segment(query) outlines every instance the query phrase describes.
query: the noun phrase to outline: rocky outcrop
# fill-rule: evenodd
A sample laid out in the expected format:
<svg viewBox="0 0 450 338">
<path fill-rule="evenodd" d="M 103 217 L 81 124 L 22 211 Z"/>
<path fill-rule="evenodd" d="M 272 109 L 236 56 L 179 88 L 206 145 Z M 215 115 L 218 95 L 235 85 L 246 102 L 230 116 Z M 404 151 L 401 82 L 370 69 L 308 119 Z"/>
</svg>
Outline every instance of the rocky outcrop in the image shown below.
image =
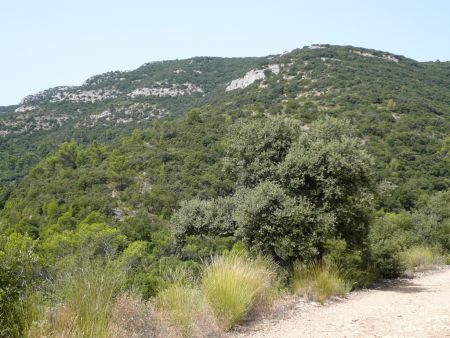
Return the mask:
<svg viewBox="0 0 450 338">
<path fill-rule="evenodd" d="M 154 86 L 150 87 L 139 88 L 134 90 L 130 93 L 126 95 L 133 98 L 140 96 L 174 97 L 184 95 L 190 95 L 196 93 L 203 93 L 203 89 L 191 83 L 175 84 L 168 84 L 164 83 L 156 82 Z"/>
<path fill-rule="evenodd" d="M 272 64 L 263 69 L 253 69 L 246 73 L 244 77 L 233 80 L 226 88 L 225 90 L 228 91 L 245 88 L 252 84 L 256 81 L 265 79 L 265 70 L 269 70 L 276 75 L 280 73 L 280 65 L 276 64 Z"/>
</svg>

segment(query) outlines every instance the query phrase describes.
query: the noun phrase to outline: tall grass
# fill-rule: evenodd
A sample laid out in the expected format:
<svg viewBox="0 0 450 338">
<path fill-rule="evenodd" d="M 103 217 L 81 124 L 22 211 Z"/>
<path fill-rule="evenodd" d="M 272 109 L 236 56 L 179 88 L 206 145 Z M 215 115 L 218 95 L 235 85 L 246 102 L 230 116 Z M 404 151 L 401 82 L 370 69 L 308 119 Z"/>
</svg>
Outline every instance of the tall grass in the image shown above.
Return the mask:
<svg viewBox="0 0 450 338">
<path fill-rule="evenodd" d="M 206 266 L 202 281 L 202 288 L 219 326 L 226 331 L 246 317 L 249 312 L 259 306 L 262 306 L 269 303 L 273 294 L 273 285 L 276 275 L 274 266 L 267 259 L 259 258 L 252 260 L 244 255 L 232 254 L 226 254 L 213 257 L 210 264 Z"/>
<path fill-rule="evenodd" d="M 204 298 L 200 291 L 188 285 L 184 285 L 177 283 L 175 283 L 159 293 L 156 299 L 156 306 L 166 314 L 170 322 L 180 333 L 183 337 L 187 337 L 191 336 L 198 318 L 202 315 L 206 313 L 207 306 Z"/>
<path fill-rule="evenodd" d="M 441 254 L 440 250 L 437 248 L 425 246 L 416 246 L 408 249 L 400 254 L 400 258 L 401 262 L 405 269 L 407 273 L 411 273 L 417 270 L 421 271 L 426 270 L 432 269 L 446 264 L 446 260 L 445 256 Z"/>
<path fill-rule="evenodd" d="M 294 265 L 293 278 L 292 285 L 294 293 L 298 294 L 306 298 L 323 303 L 328 299 L 334 296 L 342 296 L 348 293 L 351 289 L 351 284 L 346 279 L 342 277 L 342 273 L 334 264 L 314 262 L 315 263 L 307 264 L 298 263 Z"/>
<path fill-rule="evenodd" d="M 79 266 L 61 275 L 52 287 L 54 295 L 50 301 L 41 304 L 39 313 L 28 333 L 28 337 L 107 337 L 108 324 L 115 298 L 122 288 L 125 281 L 125 273 L 110 261 L 101 260 L 95 261 L 82 261 Z"/>
</svg>

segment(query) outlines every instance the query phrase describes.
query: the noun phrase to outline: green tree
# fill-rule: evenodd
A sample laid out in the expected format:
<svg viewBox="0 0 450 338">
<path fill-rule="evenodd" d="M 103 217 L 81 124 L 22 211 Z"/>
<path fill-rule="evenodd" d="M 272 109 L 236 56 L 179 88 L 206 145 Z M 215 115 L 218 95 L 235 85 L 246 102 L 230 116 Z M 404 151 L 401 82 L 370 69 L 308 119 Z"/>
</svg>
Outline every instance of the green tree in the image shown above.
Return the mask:
<svg viewBox="0 0 450 338">
<path fill-rule="evenodd" d="M 267 120 L 258 120 L 247 122 L 240 122 L 232 126 L 229 134 L 225 141 L 225 145 L 226 155 L 224 159 L 224 168 L 231 178 L 236 181 L 238 186 L 248 187 L 252 187 L 265 180 L 270 180 L 277 176 L 278 165 L 284 160 L 292 144 L 300 133 L 301 124 L 297 121 L 291 119 L 279 118 L 271 118 Z"/>
<path fill-rule="evenodd" d="M 372 176 L 372 161 L 348 122 L 330 118 L 312 123 L 308 131 L 301 131 L 300 124 L 294 120 L 278 118 L 239 124 L 233 128 L 227 142 L 226 169 L 237 182 L 237 191 L 233 197 L 229 197 L 229 210 L 216 210 L 221 208 L 220 199 L 205 201 L 195 200 L 184 204 L 172 220 L 177 229 L 178 239 L 193 234 L 199 235 L 207 233 L 219 235 L 227 225 L 241 239 L 251 248 L 270 255 L 280 262 L 289 264 L 296 260 L 311 260 L 322 256 L 326 252 L 325 243 L 331 239 L 343 239 L 350 249 L 360 249 L 367 238 L 374 187 Z"/>
</svg>

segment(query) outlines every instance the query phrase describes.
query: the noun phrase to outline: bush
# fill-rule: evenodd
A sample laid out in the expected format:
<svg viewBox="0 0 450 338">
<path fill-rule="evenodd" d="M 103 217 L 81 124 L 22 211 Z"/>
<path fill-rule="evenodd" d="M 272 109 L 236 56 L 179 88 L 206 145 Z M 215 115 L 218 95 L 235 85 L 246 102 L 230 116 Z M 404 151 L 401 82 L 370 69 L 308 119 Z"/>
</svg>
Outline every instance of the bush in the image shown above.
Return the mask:
<svg viewBox="0 0 450 338">
<path fill-rule="evenodd" d="M 175 237 L 178 244 L 185 244 L 187 235 L 199 235 L 228 236 L 233 236 L 236 226 L 232 218 L 235 203 L 233 199 L 229 197 L 223 197 L 210 200 L 204 200 L 194 199 L 187 202 L 182 202 L 180 209 L 175 212 L 171 220 L 175 227 Z"/>
<path fill-rule="evenodd" d="M 367 253 L 360 250 L 353 250 L 349 248 L 345 240 L 339 239 L 334 239 L 326 242 L 325 246 L 326 248 L 326 255 L 322 258 L 325 263 L 334 265 L 339 267 L 340 271 L 345 271 L 345 279 L 352 283 L 352 287 L 365 287 L 373 283 L 377 276 L 369 269 L 367 269 Z"/>
<path fill-rule="evenodd" d="M 435 193 L 434 195 L 424 197 L 422 203 L 417 210 L 412 213 L 413 230 L 419 241 L 419 243 L 424 243 L 430 246 L 438 245 L 448 252 L 450 252 L 450 213 L 449 209 L 450 201 L 450 191 L 448 191 Z"/>
<path fill-rule="evenodd" d="M 404 267 L 400 258 L 400 253 L 412 244 L 414 240 L 410 232 L 404 229 L 404 216 L 396 214 L 386 214 L 375 220 L 370 230 L 369 237 L 369 247 L 371 267 L 379 277 L 388 278 L 397 277 L 403 273 Z"/>
<path fill-rule="evenodd" d="M 38 260 L 34 249 L 35 243 L 29 236 L 14 233 L 8 236 L 0 235 L 0 337 L 21 337 L 29 324 L 30 307 L 32 304 L 29 298 L 32 294 L 32 289 L 34 288 L 33 271 L 36 269 Z"/>
<path fill-rule="evenodd" d="M 316 263 L 306 264 L 298 263 L 294 265 L 294 269 L 292 286 L 295 293 L 312 300 L 317 301 L 323 304 L 326 300 L 334 296 L 343 296 L 351 290 L 351 284 L 342 277 L 342 272 L 335 265 L 326 263 Z"/>
<path fill-rule="evenodd" d="M 412 272 L 416 270 L 428 270 L 446 264 L 446 258 L 440 253 L 439 249 L 431 247 L 423 246 L 415 246 L 401 253 L 400 256 L 401 261 L 407 272 Z"/>
<path fill-rule="evenodd" d="M 230 254 L 214 257 L 209 265 L 206 267 L 202 281 L 202 286 L 209 304 L 220 327 L 225 330 L 229 329 L 239 322 L 251 311 L 259 307 L 267 306 L 272 298 L 273 294 L 273 283 L 275 279 L 275 270 L 272 264 L 265 259 L 259 258 L 252 260 L 244 255 Z"/>
</svg>

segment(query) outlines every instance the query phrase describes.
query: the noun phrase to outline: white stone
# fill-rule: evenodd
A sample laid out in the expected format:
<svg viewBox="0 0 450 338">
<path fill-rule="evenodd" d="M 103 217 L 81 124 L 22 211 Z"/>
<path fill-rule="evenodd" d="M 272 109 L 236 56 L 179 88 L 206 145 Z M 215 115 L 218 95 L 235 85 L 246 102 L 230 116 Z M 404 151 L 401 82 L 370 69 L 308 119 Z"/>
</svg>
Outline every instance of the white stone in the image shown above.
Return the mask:
<svg viewBox="0 0 450 338">
<path fill-rule="evenodd" d="M 15 109 L 16 114 L 17 113 L 21 113 L 33 111 L 39 108 L 36 106 L 29 105 L 31 106 L 29 106 L 23 105 Z"/>
<path fill-rule="evenodd" d="M 370 53 L 353 50 L 352 52 L 355 54 L 365 57 L 376 58 L 397 63 L 399 62 L 399 58 L 398 60 L 396 57 L 389 55 L 384 55 L 380 57 Z"/>
<path fill-rule="evenodd" d="M 226 88 L 225 91 L 230 91 L 238 89 L 242 89 L 247 87 L 252 84 L 256 81 L 264 79 L 265 77 L 264 70 L 271 70 L 275 75 L 279 74 L 280 70 L 280 65 L 276 64 L 270 64 L 267 68 L 261 69 L 253 69 L 246 73 L 244 77 L 233 80 L 231 82 Z"/>
<path fill-rule="evenodd" d="M 168 96 L 173 97 L 184 95 L 190 95 L 194 93 L 203 93 L 202 88 L 190 83 L 177 84 L 173 84 L 168 87 L 156 82 L 156 86 L 147 88 L 139 88 L 134 90 L 130 93 L 126 95 L 130 97 L 145 96 L 153 96 L 164 97 Z"/>
</svg>

